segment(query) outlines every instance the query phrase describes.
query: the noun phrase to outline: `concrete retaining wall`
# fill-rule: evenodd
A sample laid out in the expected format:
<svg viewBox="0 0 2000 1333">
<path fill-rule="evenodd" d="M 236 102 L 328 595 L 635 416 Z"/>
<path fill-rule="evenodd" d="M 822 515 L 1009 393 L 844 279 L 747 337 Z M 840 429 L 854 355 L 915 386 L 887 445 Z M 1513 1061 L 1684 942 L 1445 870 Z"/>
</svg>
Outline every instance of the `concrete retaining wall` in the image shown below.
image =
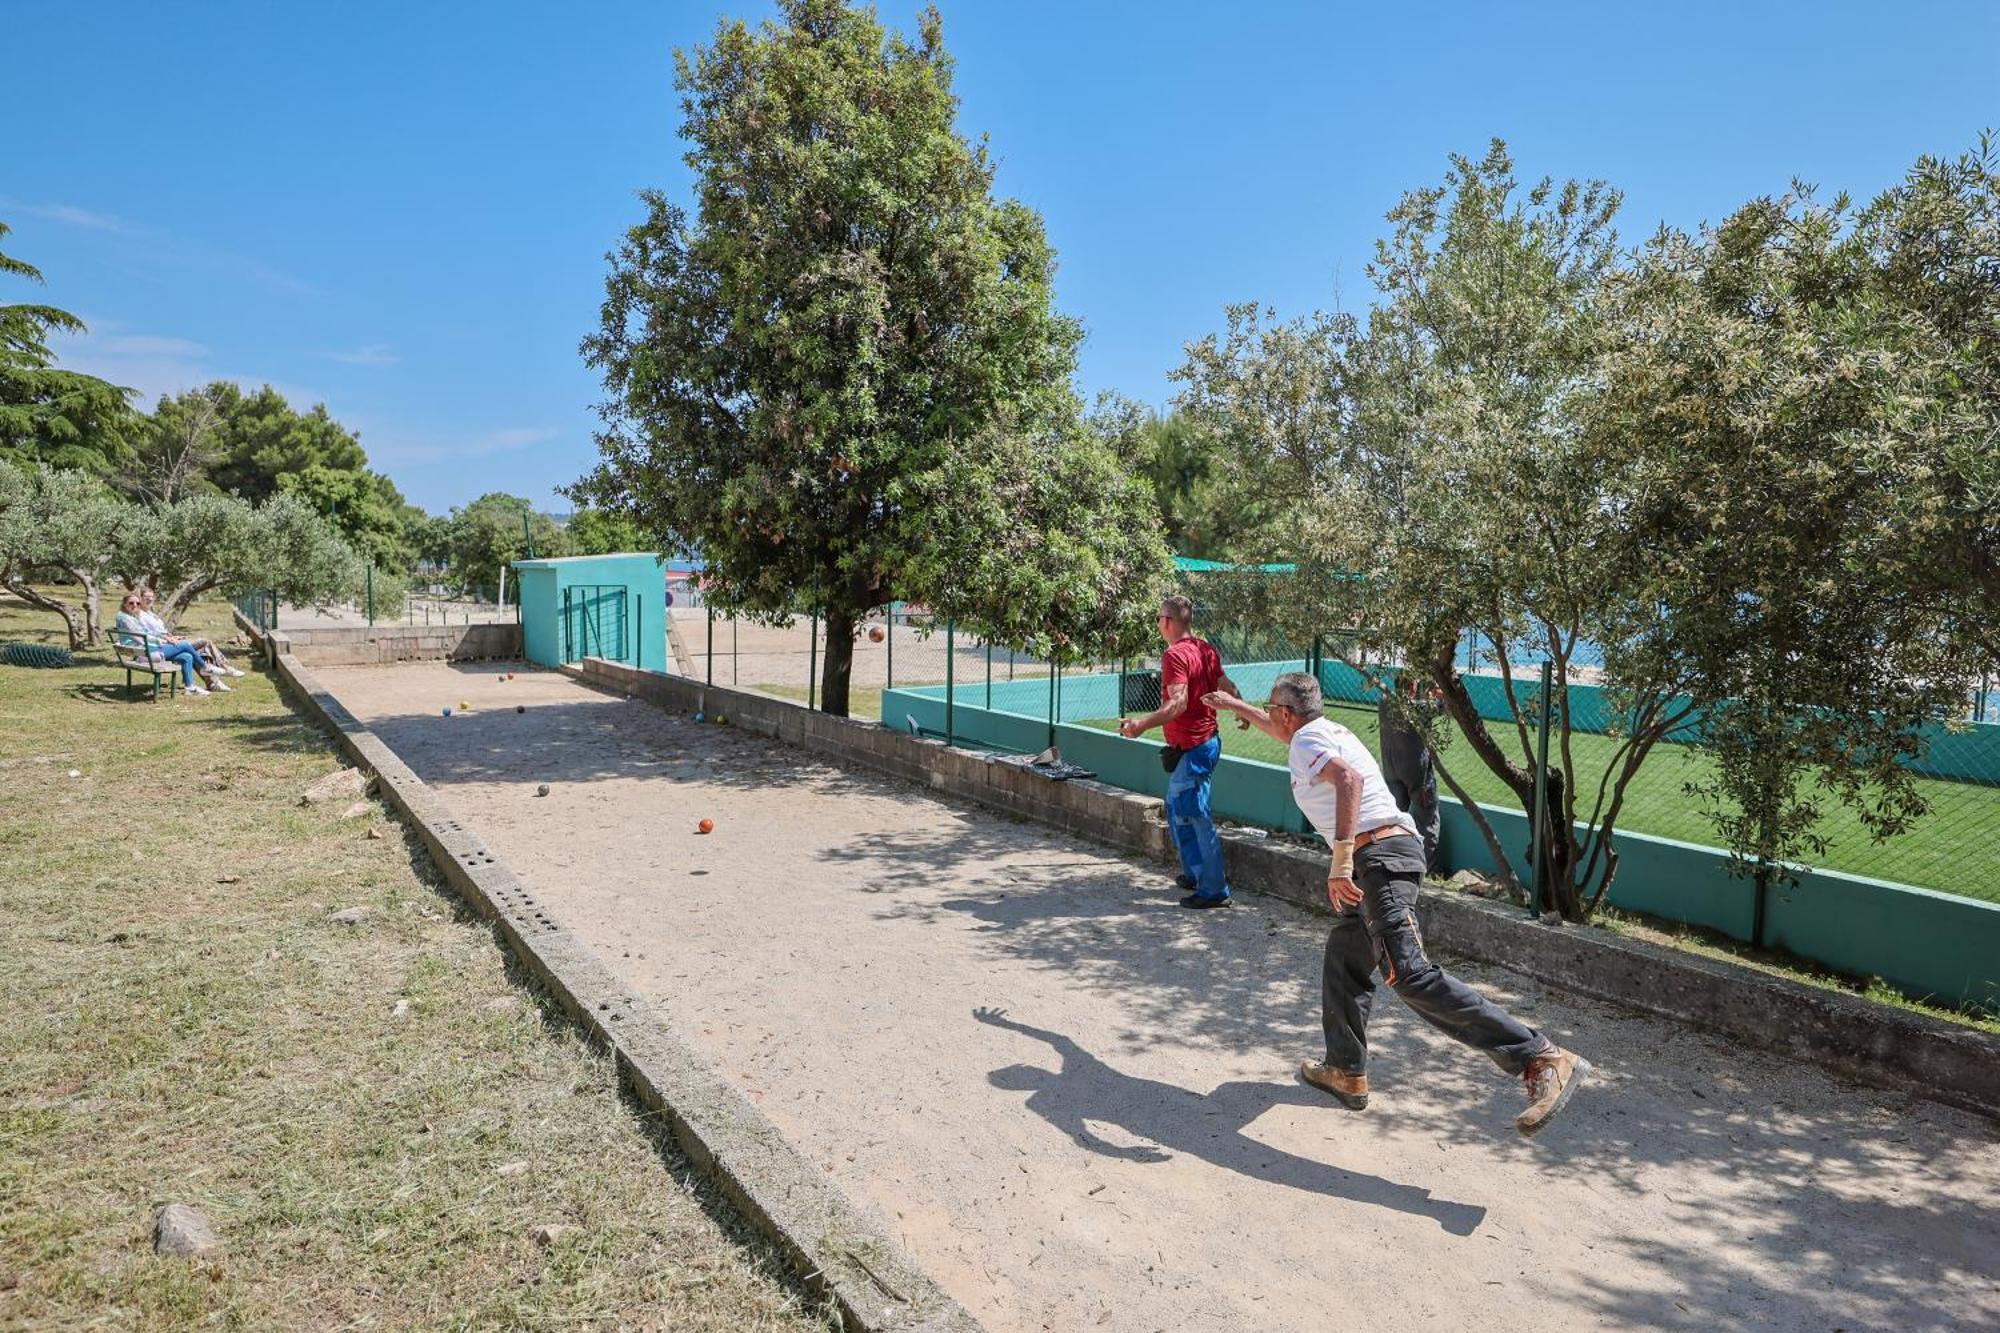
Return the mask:
<svg viewBox="0 0 2000 1333">
<path fill-rule="evenodd" d="M 1812 1061 L 1838 1073 L 2000 1117 L 2000 1037 L 1827 990 L 1584 927 L 1539 924 L 1517 910 L 1456 893 L 1427 891 L 1422 902 L 1426 940 L 1440 949 L 1507 966 L 1556 987 L 1714 1030 L 1749 1045 Z M 1124 850 L 1168 862 L 1174 858 L 1157 799 L 1094 781 L 1052 782 L 1017 762 L 868 723 L 814 712 L 787 701 L 590 659 L 566 670 L 587 683 L 679 712 L 726 716 L 729 724 L 849 760 Z M 1224 832 L 1232 885 L 1324 912 L 1325 854 L 1245 831 Z M 1106 734 L 1075 727 L 1079 735 L 1118 741 Z M 1089 765 L 1086 750 L 1064 755 Z"/>
<path fill-rule="evenodd" d="M 405 661 L 444 660 L 519 660 L 523 657 L 521 627 L 513 623 L 446 626 L 383 625 L 371 627 L 321 628 L 277 631 L 290 644 L 292 653 L 309 666 L 377 665 Z"/>
</svg>

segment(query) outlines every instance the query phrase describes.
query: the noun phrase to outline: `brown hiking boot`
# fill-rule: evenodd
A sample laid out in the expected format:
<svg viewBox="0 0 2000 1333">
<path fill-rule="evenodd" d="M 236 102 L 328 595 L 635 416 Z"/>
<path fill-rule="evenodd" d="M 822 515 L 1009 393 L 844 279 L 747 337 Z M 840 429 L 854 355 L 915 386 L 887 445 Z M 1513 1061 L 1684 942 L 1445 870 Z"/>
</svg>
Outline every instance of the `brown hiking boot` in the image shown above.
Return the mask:
<svg viewBox="0 0 2000 1333">
<path fill-rule="evenodd" d="M 1299 1076 L 1306 1083 L 1327 1092 L 1349 1109 L 1358 1110 L 1364 1109 L 1368 1102 L 1368 1081 L 1366 1076 L 1349 1074 L 1318 1062 L 1308 1061 L 1300 1065 Z"/>
<path fill-rule="evenodd" d="M 1551 1047 L 1550 1051 L 1532 1058 L 1523 1073 L 1529 1104 L 1516 1120 L 1517 1130 L 1524 1136 L 1532 1136 L 1551 1122 L 1564 1107 L 1577 1087 L 1591 1070 L 1590 1064 L 1580 1056 L 1558 1047 Z"/>
</svg>

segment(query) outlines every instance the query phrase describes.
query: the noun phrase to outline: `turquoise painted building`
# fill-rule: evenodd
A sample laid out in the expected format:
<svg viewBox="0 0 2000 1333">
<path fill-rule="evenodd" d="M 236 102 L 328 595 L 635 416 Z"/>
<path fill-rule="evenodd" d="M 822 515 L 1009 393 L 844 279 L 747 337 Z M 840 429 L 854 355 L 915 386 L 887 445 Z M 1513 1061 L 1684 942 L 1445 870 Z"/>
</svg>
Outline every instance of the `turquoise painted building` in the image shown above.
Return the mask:
<svg viewBox="0 0 2000 1333">
<path fill-rule="evenodd" d="M 621 553 L 607 555 L 518 560 L 512 563 L 518 575 L 518 593 L 525 654 L 530 661 L 552 667 L 594 656 L 651 670 L 666 670 L 666 578 L 662 557 L 653 553 Z"/>
</svg>

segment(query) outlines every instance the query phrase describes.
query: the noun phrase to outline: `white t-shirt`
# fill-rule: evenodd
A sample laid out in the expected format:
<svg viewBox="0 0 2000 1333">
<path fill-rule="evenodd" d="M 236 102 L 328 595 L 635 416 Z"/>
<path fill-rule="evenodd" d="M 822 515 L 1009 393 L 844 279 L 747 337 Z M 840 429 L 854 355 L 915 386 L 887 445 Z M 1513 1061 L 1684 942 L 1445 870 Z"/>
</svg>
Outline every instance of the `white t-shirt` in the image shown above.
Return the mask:
<svg viewBox="0 0 2000 1333">
<path fill-rule="evenodd" d="M 139 621 L 143 627 L 156 638 L 163 638 L 171 634 L 171 630 L 156 614 L 149 610 L 139 613 Z"/>
<path fill-rule="evenodd" d="M 1312 780 L 1335 757 L 1362 775 L 1362 789 L 1354 833 L 1399 822 L 1415 833 L 1415 825 L 1395 802 L 1374 755 L 1353 731 L 1322 717 L 1302 726 L 1291 740 L 1288 757 L 1292 792 L 1298 806 L 1329 844 L 1336 839 L 1338 800 L 1336 784 Z"/>
</svg>

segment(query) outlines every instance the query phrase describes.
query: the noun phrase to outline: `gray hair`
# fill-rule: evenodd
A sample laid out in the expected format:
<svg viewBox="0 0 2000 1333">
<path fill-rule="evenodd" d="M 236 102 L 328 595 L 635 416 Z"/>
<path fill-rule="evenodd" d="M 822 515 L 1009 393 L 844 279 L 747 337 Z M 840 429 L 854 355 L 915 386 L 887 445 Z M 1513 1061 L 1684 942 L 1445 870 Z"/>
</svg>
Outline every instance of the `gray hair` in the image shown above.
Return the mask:
<svg viewBox="0 0 2000 1333">
<path fill-rule="evenodd" d="M 1272 684 L 1270 696 L 1273 703 L 1285 706 L 1301 717 L 1311 720 L 1323 715 L 1323 703 L 1321 687 L 1315 676 L 1306 672 L 1293 671 L 1279 674 Z"/>
</svg>

